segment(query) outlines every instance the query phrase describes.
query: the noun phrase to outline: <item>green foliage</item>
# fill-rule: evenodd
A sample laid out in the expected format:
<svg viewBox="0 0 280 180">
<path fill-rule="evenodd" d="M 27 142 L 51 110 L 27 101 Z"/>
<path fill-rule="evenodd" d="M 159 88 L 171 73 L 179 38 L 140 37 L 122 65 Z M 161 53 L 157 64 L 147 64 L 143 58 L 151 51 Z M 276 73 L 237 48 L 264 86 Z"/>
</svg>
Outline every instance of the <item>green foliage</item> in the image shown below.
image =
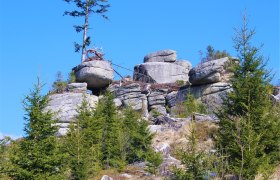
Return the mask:
<svg viewBox="0 0 280 180">
<path fill-rule="evenodd" d="M 7 136 L 6 136 L 1 139 L 0 140 L 0 179 L 8 179 L 8 177 L 5 171 L 5 168 L 3 168 L 8 166 L 8 151 L 10 146 L 9 145 L 11 142 L 11 138 Z"/>
<path fill-rule="evenodd" d="M 176 80 L 176 82 L 175 83 L 179 86 L 184 86 L 185 84 L 186 83 L 182 80 Z"/>
<path fill-rule="evenodd" d="M 75 83 L 76 82 L 76 78 L 75 73 L 76 72 L 72 71 L 68 74 L 68 80 L 67 80 L 69 84 L 71 83 Z"/>
<path fill-rule="evenodd" d="M 71 179 L 75 179 L 79 180 L 88 179 L 89 176 L 95 174 L 99 169 L 98 153 L 96 153 L 97 150 L 95 146 L 96 137 L 95 136 L 95 132 L 91 129 L 94 124 L 92 124 L 92 113 L 85 96 L 83 98 L 82 104 L 78 107 L 77 112 L 78 110 L 78 115 L 76 119 L 76 124 L 71 124 L 69 131 L 64 139 L 64 150 L 68 155 L 68 161 L 69 167 L 71 171 L 71 176 L 70 174 Z"/>
<path fill-rule="evenodd" d="M 163 161 L 163 160 L 162 156 L 160 152 L 155 152 L 152 150 L 150 150 L 147 154 L 146 158 L 147 164 L 147 171 L 155 175 L 159 174 L 158 173 L 158 169 L 162 163 Z"/>
<path fill-rule="evenodd" d="M 163 115 L 155 109 L 152 109 L 151 112 L 150 112 L 153 118 L 157 118 L 158 116 Z"/>
<path fill-rule="evenodd" d="M 223 106 L 217 114 L 220 120 L 217 141 L 217 148 L 226 152 L 228 156 L 229 170 L 228 172 L 239 176 L 239 178 L 252 179 L 259 173 L 265 174 L 264 170 L 273 169 L 273 167 L 279 160 L 279 148 L 280 136 L 279 132 L 280 126 L 280 117 L 273 106 L 270 99 L 271 89 L 269 72 L 265 68 L 265 64 L 261 55 L 259 55 L 259 49 L 251 45 L 251 40 L 255 32 L 248 29 L 245 15 L 244 22 L 244 26 L 238 31 L 234 39 L 236 51 L 238 52 L 241 63 L 234 66 L 234 76 L 232 80 L 232 86 L 233 90 L 224 101 Z M 268 163 L 271 166 L 268 168 Z"/>
<path fill-rule="evenodd" d="M 146 158 L 145 153 L 149 151 L 150 151 L 152 140 L 153 135 L 149 132 L 148 128 L 148 124 L 147 121 L 143 120 L 141 117 L 140 113 L 139 113 L 131 108 L 132 107 L 127 107 L 127 108 L 123 110 L 122 126 L 121 128 L 123 136 L 126 137 L 125 150 L 126 158 L 125 158 L 128 163 L 133 163 L 138 161 L 142 161 Z"/>
<path fill-rule="evenodd" d="M 206 57 L 202 58 L 202 62 L 210 61 L 213 60 L 222 58 L 226 57 L 230 57 L 230 54 L 224 50 L 222 51 L 217 50 L 217 51 L 212 47 L 214 46 L 208 45 L 206 49 L 207 50 L 206 55 Z"/>
<path fill-rule="evenodd" d="M 48 101 L 48 97 L 41 95 L 41 86 L 39 82 L 30 94 L 26 96 L 23 102 L 24 109 L 26 113 L 24 118 L 26 122 L 24 129 L 26 136 L 22 139 L 18 141 L 12 143 L 10 148 L 9 155 L 10 164 L 6 167 L 6 171 L 9 176 L 14 179 L 59 179 L 63 178 L 63 174 L 64 154 L 60 152 L 60 149 L 58 140 L 54 134 L 58 131 L 57 126 L 54 126 L 53 114 L 51 112 L 44 109 L 46 106 Z"/>
<path fill-rule="evenodd" d="M 107 92 L 102 98 L 96 106 L 95 110 L 90 109 L 85 97 L 81 105 L 78 109 L 78 114 L 76 123 L 71 125 L 70 130 L 64 140 L 64 148 L 68 155 L 68 164 L 71 171 L 71 179 L 86 179 L 93 176 L 96 176 L 100 170 L 112 168 L 122 169 L 127 164 L 145 160 L 147 154 L 151 149 L 152 136 L 149 131 L 147 122 L 141 119 L 140 114 L 129 107 L 118 113 L 113 101 L 114 97 L 111 93 Z"/>
<path fill-rule="evenodd" d="M 182 118 L 190 116 L 191 114 L 195 112 L 205 114 L 207 113 L 207 109 L 205 105 L 200 102 L 196 100 L 192 94 L 188 93 L 184 102 L 180 104 L 176 104 L 176 112 L 178 117 Z"/>
<path fill-rule="evenodd" d="M 210 170 L 213 170 L 213 166 L 212 162 L 213 162 L 209 154 L 202 150 L 198 148 L 198 139 L 196 135 L 196 125 L 193 119 L 190 124 L 189 130 L 189 134 L 185 136 L 188 141 L 186 148 L 178 150 L 177 154 L 180 158 L 182 163 L 185 167 L 185 169 L 174 168 L 173 170 L 174 176 L 173 174 L 173 179 L 184 180 L 190 180 L 195 179 L 200 180 L 205 179 L 205 177 Z"/>
<path fill-rule="evenodd" d="M 56 75 L 56 79 L 52 86 L 53 90 L 52 88 L 52 92 L 57 93 L 63 93 L 65 91 L 67 84 L 66 80 L 65 82 L 62 74 L 59 70 Z"/>
</svg>

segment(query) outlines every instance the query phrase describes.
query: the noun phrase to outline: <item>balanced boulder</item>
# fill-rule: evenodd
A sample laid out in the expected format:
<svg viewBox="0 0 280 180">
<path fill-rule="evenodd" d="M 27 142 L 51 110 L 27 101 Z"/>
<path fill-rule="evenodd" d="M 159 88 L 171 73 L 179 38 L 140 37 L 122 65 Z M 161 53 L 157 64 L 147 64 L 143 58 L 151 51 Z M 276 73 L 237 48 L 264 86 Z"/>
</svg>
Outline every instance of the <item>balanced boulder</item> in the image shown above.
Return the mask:
<svg viewBox="0 0 280 180">
<path fill-rule="evenodd" d="M 230 59 L 227 57 L 219 59 L 218 59 L 205 62 L 200 64 L 196 67 L 191 69 L 189 72 L 190 83 L 193 85 L 207 84 L 219 82 L 224 81 L 228 81 L 229 77 L 228 76 L 229 72 L 227 71 L 227 67 L 228 67 L 230 63 Z"/>
<path fill-rule="evenodd" d="M 112 81 L 114 77 L 113 75 L 114 71 L 112 67 L 110 62 L 108 61 L 95 60 L 93 61 L 83 62 L 83 63 L 79 65 L 72 69 L 75 71 L 76 79 L 77 82 L 86 82 L 88 86 L 89 89 L 100 89 L 104 88 L 109 85 Z"/>
</svg>

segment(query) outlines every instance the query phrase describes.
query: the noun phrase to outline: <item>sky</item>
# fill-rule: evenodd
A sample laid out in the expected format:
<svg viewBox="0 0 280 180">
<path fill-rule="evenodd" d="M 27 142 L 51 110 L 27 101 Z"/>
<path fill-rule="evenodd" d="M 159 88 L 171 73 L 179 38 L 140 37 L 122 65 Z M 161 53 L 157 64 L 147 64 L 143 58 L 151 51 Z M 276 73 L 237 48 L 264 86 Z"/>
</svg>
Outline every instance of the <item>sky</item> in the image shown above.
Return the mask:
<svg viewBox="0 0 280 180">
<path fill-rule="evenodd" d="M 143 57 L 147 54 L 158 50 L 171 49 L 177 51 L 178 59 L 184 59 L 190 61 L 194 67 L 200 62 L 201 56 L 198 51 L 204 51 L 209 43 L 217 50 L 225 50 L 233 56 L 237 56 L 233 46 L 234 29 L 242 26 L 242 14 L 246 8 L 250 28 L 254 28 L 257 32 L 252 43 L 257 46 L 264 44 L 261 54 L 269 58 L 267 68 L 272 70 L 275 74 L 273 81 L 274 85 L 280 79 L 279 18 L 280 5 L 278 0 L 263 1 L 259 0 L 175 0 L 171 1 L 163 0 L 143 0 L 139 1 L 117 0 L 108 0 L 111 5 L 107 14 L 109 21 L 95 14 L 90 16 L 90 35 L 94 46 L 102 48 L 106 58 L 114 63 L 130 69 L 143 62 Z M 73 30 L 73 25 L 82 23 L 84 19 L 63 16 L 64 11 L 76 8 L 62 0 L 54 0 L 40 1 L 36 0 L 20 1 L 10 1 L 0 0 L 0 136 L 9 135 L 16 138 L 24 135 L 24 126 L 22 101 L 33 87 L 39 73 L 41 80 L 45 83 L 44 92 L 49 91 L 58 71 L 62 72 L 65 78 L 72 68 L 80 63 L 80 54 L 74 52 L 73 42 L 81 42 L 82 34 L 78 34 Z M 114 68 L 123 75 L 133 75 L 128 71 L 115 67 Z"/>
</svg>

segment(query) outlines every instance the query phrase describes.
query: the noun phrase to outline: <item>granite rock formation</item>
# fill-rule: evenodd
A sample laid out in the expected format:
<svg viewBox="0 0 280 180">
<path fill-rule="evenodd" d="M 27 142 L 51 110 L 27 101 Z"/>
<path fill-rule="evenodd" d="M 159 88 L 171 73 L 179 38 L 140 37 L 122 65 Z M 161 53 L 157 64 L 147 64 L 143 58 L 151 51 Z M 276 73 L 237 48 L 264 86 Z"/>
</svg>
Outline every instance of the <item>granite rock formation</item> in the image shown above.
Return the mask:
<svg viewBox="0 0 280 180">
<path fill-rule="evenodd" d="M 83 62 L 83 63 L 73 68 L 74 71 L 76 76 L 76 81 L 79 82 L 86 82 L 87 84 L 88 89 L 101 89 L 106 87 L 113 81 L 114 75 L 113 76 L 114 71 L 109 61 L 95 60 L 93 61 Z"/>
<path fill-rule="evenodd" d="M 165 51 L 161 51 L 155 52 L 144 57 L 144 63 L 135 66 L 134 69 L 134 73 L 133 77 L 135 81 L 139 81 L 149 83 L 174 83 L 177 81 L 181 81 L 188 82 L 189 80 L 188 73 L 189 75 L 189 70 L 191 69 L 191 65 L 192 64 L 187 61 L 183 60 L 176 61 L 176 52 L 172 50 L 163 50 Z"/>
</svg>

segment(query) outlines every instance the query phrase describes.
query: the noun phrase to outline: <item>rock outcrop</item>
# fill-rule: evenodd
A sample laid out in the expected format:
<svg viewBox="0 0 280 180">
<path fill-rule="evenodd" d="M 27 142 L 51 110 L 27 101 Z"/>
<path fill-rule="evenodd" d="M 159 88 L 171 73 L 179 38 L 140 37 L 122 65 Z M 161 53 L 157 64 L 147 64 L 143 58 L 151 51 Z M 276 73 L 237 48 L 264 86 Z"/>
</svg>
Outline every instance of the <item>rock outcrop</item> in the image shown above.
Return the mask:
<svg viewBox="0 0 280 180">
<path fill-rule="evenodd" d="M 57 124 L 59 127 L 59 131 L 57 135 L 59 136 L 61 135 L 65 135 L 68 129 L 67 126 L 68 128 L 69 123 L 74 122 L 77 114 L 77 108 L 82 102 L 84 97 L 88 102 L 90 107 L 94 108 L 96 103 L 98 102 L 98 97 L 93 95 L 86 94 L 86 89 L 84 89 L 84 85 L 86 85 L 86 83 L 74 83 L 68 85 L 67 89 L 71 89 L 70 90 L 69 92 L 65 92 L 61 94 L 51 94 L 49 97 L 49 102 L 47 108 L 46 106 L 46 110 L 50 110 L 55 113 L 55 117 L 58 121 Z"/>
<path fill-rule="evenodd" d="M 189 71 L 189 79 L 191 84 L 193 85 L 197 85 L 214 83 L 221 82 L 225 82 L 229 80 L 230 73 L 227 71 L 227 67 L 229 66 L 231 60 L 227 57 L 219 59 L 204 62 L 193 68 Z"/>
<path fill-rule="evenodd" d="M 128 107 L 126 106 L 131 106 L 134 110 L 141 111 L 143 114 L 143 116 L 147 116 L 148 107 L 147 98 L 146 94 L 143 93 L 141 87 L 139 83 L 133 83 L 132 81 L 132 83 L 125 85 L 121 86 L 118 84 L 114 84 L 109 87 L 109 91 L 113 92 L 116 98 L 114 103 L 119 105 L 117 106 L 121 106 L 120 103 L 121 102 L 123 106 Z"/>
<path fill-rule="evenodd" d="M 155 52 L 149 54 L 144 57 L 144 63 L 149 62 L 174 62 L 176 61 L 176 57 L 177 57 L 176 51 L 172 50 L 163 50 Z"/>
<path fill-rule="evenodd" d="M 219 82 L 219 83 L 208 84 L 204 85 L 186 87 L 182 87 L 179 91 L 174 91 L 170 93 L 166 96 L 167 105 L 171 108 L 176 106 L 176 104 L 185 100 L 188 93 L 192 94 L 196 99 L 200 100 L 207 105 L 209 110 L 213 110 L 218 107 L 222 104 L 222 97 L 226 96 L 228 92 L 232 91 L 231 85 L 228 83 Z"/>
<path fill-rule="evenodd" d="M 113 76 L 114 71 L 112 67 L 110 62 L 108 61 L 95 60 L 93 61 L 83 62 L 83 63 L 73 68 L 74 71 L 76 76 L 76 81 L 79 82 L 86 82 L 88 86 L 86 86 L 90 89 L 100 89 L 104 88 L 110 84 L 113 81 L 114 75 Z"/>
<path fill-rule="evenodd" d="M 192 64 L 187 61 L 183 60 L 176 61 L 176 51 L 170 50 L 162 50 L 164 51 L 160 51 L 152 53 L 144 57 L 144 63 L 135 66 L 134 69 L 134 73 L 133 77 L 135 81 L 139 81 L 149 83 L 174 83 L 177 81 L 181 81 L 188 82 L 189 80 L 188 73 L 189 75 L 189 70 L 191 69 L 191 65 Z"/>
</svg>

